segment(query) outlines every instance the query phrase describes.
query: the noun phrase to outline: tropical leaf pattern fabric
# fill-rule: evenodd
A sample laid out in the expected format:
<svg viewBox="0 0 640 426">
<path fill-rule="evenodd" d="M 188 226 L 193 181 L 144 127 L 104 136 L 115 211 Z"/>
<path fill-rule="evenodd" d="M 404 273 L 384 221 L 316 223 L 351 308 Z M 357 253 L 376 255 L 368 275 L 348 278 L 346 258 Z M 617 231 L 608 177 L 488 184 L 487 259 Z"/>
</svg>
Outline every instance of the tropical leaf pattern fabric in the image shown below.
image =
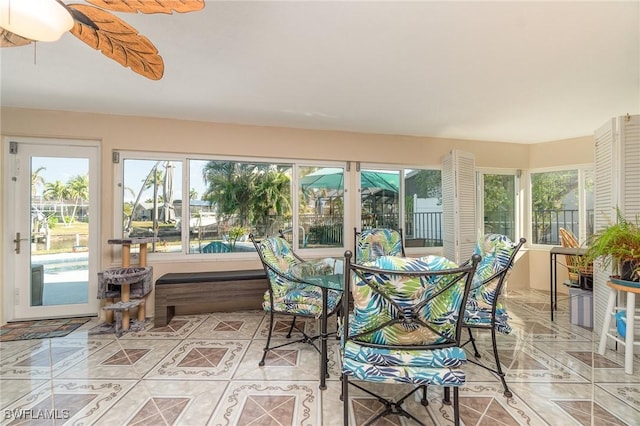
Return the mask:
<svg viewBox="0 0 640 426">
<path fill-rule="evenodd" d="M 469 294 L 465 312 L 465 324 L 491 326 L 492 306 L 495 298 L 499 296 L 496 291 L 501 277 L 495 275 L 508 268 L 507 275 L 511 267 L 509 261 L 515 249 L 515 245 L 507 236 L 499 234 L 487 234 L 482 241 L 477 242 L 474 252 L 482 257 L 475 273 L 472 286 Z M 504 334 L 508 334 L 513 330 L 508 323 L 509 317 L 503 304 L 499 299 L 496 305 L 495 325 L 497 331 Z"/>
<path fill-rule="evenodd" d="M 404 311 L 408 311 L 413 307 L 448 284 L 451 276 L 408 276 L 365 273 L 365 281 L 356 276 L 352 279 L 353 286 L 352 290 L 355 317 L 350 326 L 352 333 L 360 333 L 380 326 L 396 315 L 396 308 L 383 295 L 393 299 Z M 399 323 L 384 327 L 362 338 L 365 342 L 378 344 L 423 345 L 441 343 L 445 338 L 436 334 L 434 330 L 450 338 L 455 331 L 457 310 L 462 302 L 464 291 L 463 286 L 453 286 L 439 297 L 432 300 L 416 313 L 419 319 L 430 324 L 433 329 L 416 324 L 403 324 Z M 437 256 L 429 256 L 417 259 L 404 257 L 384 256 L 363 265 L 391 271 L 414 271 L 437 270 L 458 267 L 455 263 L 443 257 Z M 375 291 L 366 281 L 376 286 Z"/>
<path fill-rule="evenodd" d="M 400 233 L 395 230 L 383 228 L 375 228 L 368 230 L 363 230 L 359 235 L 356 242 L 356 251 L 355 256 L 356 262 L 361 264 L 367 262 L 373 261 L 379 257 L 384 256 L 401 256 L 403 252 L 402 247 L 402 238 Z"/>
<path fill-rule="evenodd" d="M 298 282 L 291 274 L 290 269 L 301 261 L 294 255 L 290 245 L 283 237 L 271 237 L 263 240 L 257 246 L 261 253 L 264 261 L 267 265 L 267 276 L 271 288 L 265 292 L 262 305 L 265 311 L 284 312 L 290 314 L 309 316 L 319 318 L 322 313 L 322 290 L 316 286 Z M 327 301 L 328 312 L 333 312 L 341 298 L 341 292 L 333 290 L 328 290 Z M 273 296 L 273 308 L 271 304 L 270 292 Z"/>
<path fill-rule="evenodd" d="M 465 383 L 466 377 L 464 370 L 456 368 L 431 368 L 404 366 L 397 366 L 389 367 L 383 366 L 373 363 L 363 363 L 344 357 L 343 372 L 352 376 L 360 380 L 382 383 L 403 383 L 419 385 L 461 386 Z"/>
<path fill-rule="evenodd" d="M 351 278 L 354 312 L 349 317 L 349 339 L 343 337 L 343 373 L 368 381 L 459 386 L 465 382 L 465 374 L 461 368 L 466 362 L 465 352 L 457 347 L 428 347 L 448 341 L 444 336 L 454 337 L 458 315 L 464 296 L 464 279 L 446 290 L 447 284 L 460 275 L 427 276 L 423 275 L 410 276 L 394 274 L 393 271 L 423 271 L 458 268 L 454 262 L 439 256 L 428 256 L 416 259 L 392 256 L 382 256 L 363 265 L 385 270 L 384 273 L 363 272 L 362 278 L 353 272 Z M 410 320 L 387 324 L 390 319 L 400 317 Z M 433 296 L 442 289 L 442 293 L 422 306 L 421 303 Z"/>
</svg>

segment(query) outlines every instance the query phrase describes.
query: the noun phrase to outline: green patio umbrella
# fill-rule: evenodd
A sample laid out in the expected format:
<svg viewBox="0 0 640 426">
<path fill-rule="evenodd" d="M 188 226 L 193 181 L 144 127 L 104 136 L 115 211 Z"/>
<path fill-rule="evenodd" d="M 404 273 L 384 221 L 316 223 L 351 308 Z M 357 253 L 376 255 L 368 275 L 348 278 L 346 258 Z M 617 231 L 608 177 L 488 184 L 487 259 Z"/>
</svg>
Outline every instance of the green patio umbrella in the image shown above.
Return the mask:
<svg viewBox="0 0 640 426">
<path fill-rule="evenodd" d="M 303 190 L 308 189 L 327 189 L 332 190 L 344 188 L 344 170 L 341 168 L 322 168 L 303 177 L 300 182 Z M 376 171 L 366 170 L 361 172 L 361 185 L 362 189 L 391 191 L 391 192 L 399 193 L 399 174 L 396 172 Z"/>
</svg>

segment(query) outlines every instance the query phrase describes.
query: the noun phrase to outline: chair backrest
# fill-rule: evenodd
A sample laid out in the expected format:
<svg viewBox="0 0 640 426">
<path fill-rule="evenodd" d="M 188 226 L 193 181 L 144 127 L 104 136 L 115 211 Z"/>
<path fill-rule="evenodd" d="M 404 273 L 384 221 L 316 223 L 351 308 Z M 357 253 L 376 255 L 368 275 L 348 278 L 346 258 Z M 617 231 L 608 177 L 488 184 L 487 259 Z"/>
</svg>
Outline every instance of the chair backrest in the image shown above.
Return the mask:
<svg viewBox="0 0 640 426">
<path fill-rule="evenodd" d="M 363 265 L 351 263 L 351 252 L 345 254 L 345 272 L 347 279 L 348 296 L 353 306 L 353 315 L 349 315 L 349 303 L 343 304 L 345 329 L 350 331 L 344 336 L 346 342 L 352 339 L 365 346 L 410 349 L 432 349 L 459 346 L 464 307 L 479 257 L 475 255 L 469 264 L 460 267 L 448 259 L 438 256 L 428 256 L 416 259 L 391 256 L 384 256 Z"/>
<path fill-rule="evenodd" d="M 229 245 L 221 241 L 213 241 L 203 247 L 202 249 L 202 253 L 226 253 L 231 251 L 231 249 Z"/>
<path fill-rule="evenodd" d="M 285 292 L 294 283 L 300 282 L 289 273 L 291 266 L 304 261 L 295 254 L 287 240 L 282 235 L 269 237 L 262 240 L 257 240 L 252 233 L 248 236 L 256 248 L 268 278 L 269 283 L 272 294 L 277 297 Z"/>
<path fill-rule="evenodd" d="M 396 230 L 385 228 L 376 228 L 359 231 L 354 227 L 354 239 L 355 243 L 354 254 L 354 263 L 362 263 L 372 261 L 381 256 L 405 256 L 405 252 L 403 242 L 402 229 Z"/>
<path fill-rule="evenodd" d="M 483 239 L 477 243 L 473 253 L 483 257 L 478 265 L 473 280 L 473 284 L 469 296 L 469 300 L 478 303 L 480 308 L 491 308 L 495 309 L 504 284 L 511 270 L 517 253 L 526 241 L 526 238 L 521 238 L 517 244 L 513 243 L 506 235 L 496 234 L 487 234 Z"/>
<path fill-rule="evenodd" d="M 582 264 L 580 257 L 573 255 L 565 255 L 565 262 L 568 269 L 569 279 L 574 282 L 579 282 L 580 275 L 589 276 L 593 276 L 593 264 L 588 265 Z M 564 228 L 559 228 L 559 231 L 562 247 L 573 248 L 579 248 L 579 244 L 576 238 L 572 232 L 567 230 Z"/>
</svg>

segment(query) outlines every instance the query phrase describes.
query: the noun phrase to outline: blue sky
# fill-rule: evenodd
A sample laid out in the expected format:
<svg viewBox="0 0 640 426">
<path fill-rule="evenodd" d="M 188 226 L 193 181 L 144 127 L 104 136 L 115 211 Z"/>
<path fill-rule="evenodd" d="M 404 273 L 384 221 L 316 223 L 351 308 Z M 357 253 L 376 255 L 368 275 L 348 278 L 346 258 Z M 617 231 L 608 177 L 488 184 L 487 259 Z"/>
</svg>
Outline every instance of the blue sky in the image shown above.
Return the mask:
<svg viewBox="0 0 640 426">
<path fill-rule="evenodd" d="M 64 184 L 77 175 L 83 175 L 88 173 L 88 160 L 81 158 L 45 157 L 33 157 L 31 167 L 30 174 L 42 166 L 44 170 L 38 173 L 47 182 L 54 182 L 59 180 Z M 152 167 L 156 164 L 156 160 L 140 160 L 126 159 L 126 166 L 125 187 L 130 188 L 137 194 Z M 191 169 L 190 186 L 196 190 L 200 199 L 205 188 L 202 180 L 202 173 L 201 168 L 207 161 L 191 161 Z M 174 199 L 182 199 L 181 179 L 182 169 L 180 162 L 174 162 L 175 167 L 174 182 Z M 134 198 L 129 191 L 124 191 L 125 201 L 133 201 Z M 143 197 L 143 201 L 153 195 L 150 189 Z M 38 184 L 37 195 L 41 195 L 44 188 Z M 160 168 L 164 173 L 165 169 L 161 164 Z"/>
<path fill-rule="evenodd" d="M 87 159 L 79 158 L 71 158 L 33 157 L 30 175 L 42 166 L 46 169 L 38 173 L 47 182 L 54 182 L 59 180 L 64 184 L 77 175 L 84 175 L 88 173 L 88 167 L 89 163 Z M 37 195 L 41 195 L 43 190 L 42 186 L 38 184 L 37 191 Z"/>
</svg>

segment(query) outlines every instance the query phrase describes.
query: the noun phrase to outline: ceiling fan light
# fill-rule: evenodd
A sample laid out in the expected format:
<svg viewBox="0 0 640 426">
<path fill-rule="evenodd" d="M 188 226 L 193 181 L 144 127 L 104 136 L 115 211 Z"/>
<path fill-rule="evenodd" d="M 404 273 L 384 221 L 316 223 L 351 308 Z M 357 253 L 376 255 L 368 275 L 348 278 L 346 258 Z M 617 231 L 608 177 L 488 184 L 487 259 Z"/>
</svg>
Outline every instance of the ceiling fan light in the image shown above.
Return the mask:
<svg viewBox="0 0 640 426">
<path fill-rule="evenodd" d="M 38 41 L 57 41 L 62 35 L 73 27 L 74 23 L 72 16 L 62 5 L 55 0 L 0 0 L 0 27 L 18 35 L 26 38 Z"/>
</svg>

